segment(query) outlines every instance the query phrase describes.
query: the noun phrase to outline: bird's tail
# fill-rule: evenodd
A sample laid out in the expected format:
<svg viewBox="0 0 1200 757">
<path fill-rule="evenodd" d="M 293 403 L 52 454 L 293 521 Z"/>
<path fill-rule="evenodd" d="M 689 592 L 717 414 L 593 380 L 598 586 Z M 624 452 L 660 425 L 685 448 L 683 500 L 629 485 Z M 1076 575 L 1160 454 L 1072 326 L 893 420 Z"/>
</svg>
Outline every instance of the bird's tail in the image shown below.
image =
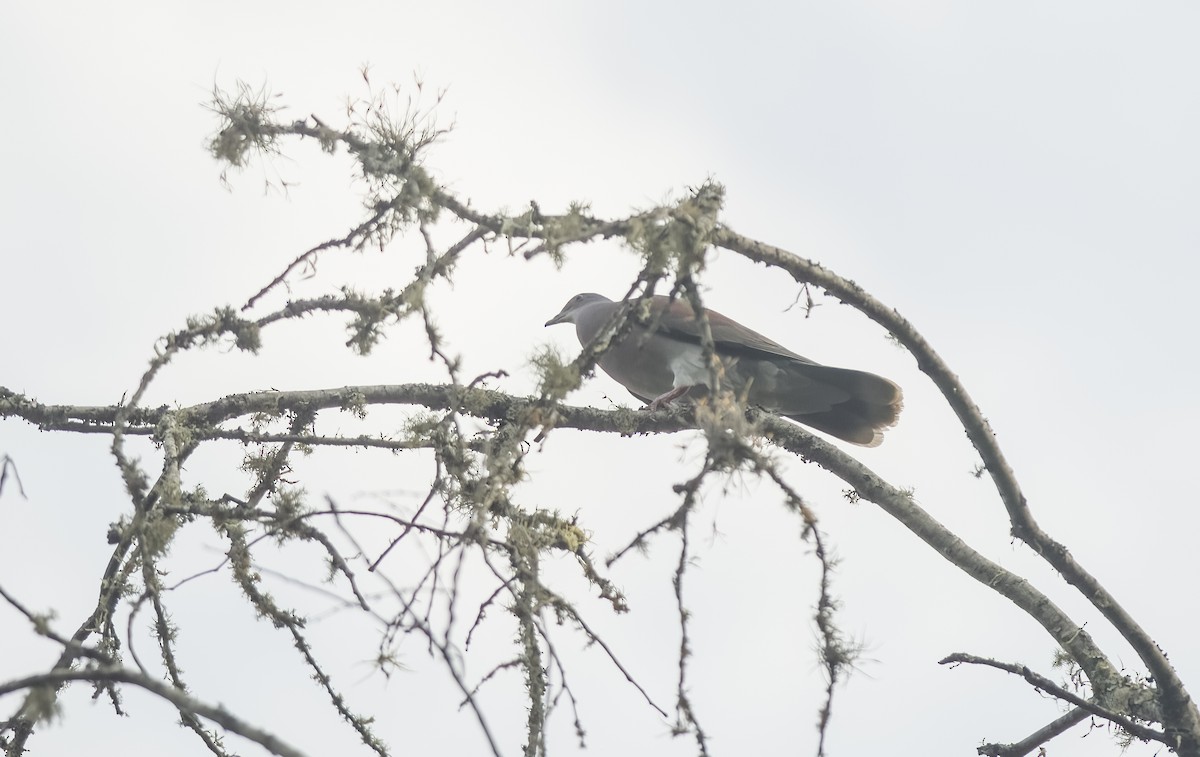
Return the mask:
<svg viewBox="0 0 1200 757">
<path fill-rule="evenodd" d="M 884 431 L 896 423 L 903 406 L 902 392 L 898 386 L 889 380 L 868 372 L 814 364 L 801 364 L 796 366 L 808 380 L 841 390 L 848 398 L 833 403 L 830 409 L 786 416 L 792 419 L 846 441 L 868 447 L 878 446 L 882 441 Z"/>
</svg>

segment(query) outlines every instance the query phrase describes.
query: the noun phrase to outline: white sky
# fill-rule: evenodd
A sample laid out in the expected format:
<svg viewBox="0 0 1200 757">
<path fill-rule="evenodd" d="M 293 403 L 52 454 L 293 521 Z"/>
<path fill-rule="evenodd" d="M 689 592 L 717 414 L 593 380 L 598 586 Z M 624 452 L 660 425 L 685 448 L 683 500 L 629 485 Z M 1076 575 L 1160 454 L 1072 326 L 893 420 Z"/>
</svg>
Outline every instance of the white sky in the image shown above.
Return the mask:
<svg viewBox="0 0 1200 757">
<path fill-rule="evenodd" d="M 650 205 L 713 176 L 729 189 L 725 221 L 736 230 L 815 259 L 862 284 L 914 322 L 961 376 L 992 423 L 1038 518 L 1140 619 L 1192 685 L 1200 686 L 1195 576 L 1196 340 L 1200 180 L 1200 11 L 1194 4 L 1083 2 L 996 4 L 932 2 L 717 4 L 366 3 L 8 4 L 0 12 L 0 134 L 6 147 L 0 179 L 0 384 L 49 402 L 111 404 L 135 386 L 156 337 L 221 304 L 240 304 L 304 248 L 343 233 L 362 218 L 348 160 L 323 156 L 312 143 L 285 143 L 284 158 L 250 167 L 225 190 L 204 145 L 216 122 L 202 106 L 214 84 L 231 89 L 238 79 L 279 92 L 288 115 L 342 123 L 346 98 L 364 94 L 359 66 L 370 63 L 373 81 L 450 89 L 437 115 L 455 131 L 428 159 L 437 176 L 481 209 L 519 209 L 533 198 L 548 212 L 582 198 L 607 216 Z M 870 504 L 847 505 L 839 482 L 795 462 L 788 479 L 815 506 L 841 560 L 836 580 L 843 628 L 868 645 L 868 660 L 837 696 L 830 754 L 971 754 L 981 741 L 1015 741 L 1057 716 L 1059 707 L 1002 672 L 937 667 L 940 657 L 961 650 L 1050 670 L 1052 644 L 1041 628 L 952 568 Z M 716 754 L 812 754 L 822 682 L 813 652 L 814 571 L 795 522 L 768 487 L 751 482 L 709 491 L 699 519 L 720 533 L 700 540 L 687 591 L 693 617 L 693 697 Z M 1010 537 L 995 491 L 968 475 L 977 460 L 930 384 L 874 326 L 830 300 L 805 321 L 788 277 L 721 253 L 706 278 L 709 304 L 815 360 L 880 372 L 905 387 L 906 411 L 883 445 L 860 456 L 987 555 L 1036 582 L 1135 674 L 1137 661 L 1084 602 Z M 0 423 L 0 452 L 15 457 L 30 500 L 0 499 L 0 584 L 71 632 L 90 607 L 108 551 L 104 531 L 126 508 L 104 438 L 66 438 Z M 181 657 L 195 696 L 223 704 L 314 755 L 355 749 L 355 738 L 309 686 L 288 639 L 253 619 L 226 577 L 211 577 L 174 600 Z M 565 269 L 475 252 L 436 296 L 449 346 L 465 355 L 467 375 L 503 367 L 513 375 L 499 386 L 521 394 L 533 387 L 527 357 L 547 340 L 574 349 L 571 330 L 540 327 L 577 290 L 621 294 L 638 262 L 617 245 L 576 248 Z M 694 473 L 701 447 L 687 436 L 629 440 L 558 431 L 531 461 L 526 503 L 579 513 L 600 559 L 676 506 L 670 487 Z M 341 322 L 312 320 L 280 329 L 257 359 L 215 351 L 183 357 L 164 374 L 148 402 L 188 404 L 239 391 L 433 379 L 414 324 L 403 325 L 368 359 L 344 354 Z M 401 650 L 408 670 L 387 681 L 369 674 L 374 638 L 344 613 L 314 624 L 313 637 L 353 705 L 370 714 L 395 754 L 480 754 L 486 744 L 437 663 L 415 641 Z M 672 705 L 677 629 L 670 582 L 676 541 L 664 536 L 648 558 L 631 556 L 612 568 L 635 611 L 614 619 L 561 569 L 563 584 L 661 705 Z M 130 691 L 131 719 L 117 719 L 78 686 L 65 697 L 66 718 L 31 741 L 33 754 L 204 754 L 165 706 Z M 692 755 L 603 659 L 562 629 L 591 754 Z M 426 468 L 386 455 L 321 453 L 297 467 L 311 493 L 351 502 L 383 492 L 421 489 Z M 330 255 L 295 295 L 401 285 L 418 260 L 400 243 L 383 255 Z M 0 680 L 45 669 L 55 655 L 10 608 L 0 610 Z M 523 687 L 515 674 L 494 682 L 482 697 L 507 755 L 520 753 Z M 201 455 L 189 468 L 190 484 L 238 492 L 237 450 L 230 445 Z M 176 547 L 176 579 L 216 563 L 215 539 L 198 525 Z M 1050 744 L 1052 757 L 1120 753 L 1110 736 L 1080 728 Z M 497 612 L 467 669 L 479 677 L 513 634 Z M 630 402 L 620 387 L 599 376 L 573 398 L 580 403 Z M 551 753 L 574 753 L 568 711 L 551 724 Z M 293 182 L 289 196 L 262 193 L 265 179 Z M 310 604 L 312 596 L 272 583 L 283 598 Z M 295 552 L 277 564 L 299 567 L 316 554 Z"/>
</svg>

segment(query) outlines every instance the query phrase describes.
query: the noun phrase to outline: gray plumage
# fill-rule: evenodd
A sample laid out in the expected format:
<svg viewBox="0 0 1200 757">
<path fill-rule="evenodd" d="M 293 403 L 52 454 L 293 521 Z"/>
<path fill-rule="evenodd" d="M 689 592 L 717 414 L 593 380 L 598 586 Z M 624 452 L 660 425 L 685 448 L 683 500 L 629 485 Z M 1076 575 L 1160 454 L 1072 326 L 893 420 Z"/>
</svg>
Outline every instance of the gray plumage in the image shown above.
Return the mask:
<svg viewBox="0 0 1200 757">
<path fill-rule="evenodd" d="M 722 368 L 721 385 L 746 398 L 749 404 L 786 417 L 855 444 L 872 447 L 881 443 L 884 430 L 895 424 L 902 407 L 902 392 L 895 383 L 870 373 L 818 364 L 715 311 L 705 310 Z M 650 299 L 651 316 L 646 327 L 637 325 L 601 357 L 599 364 L 606 374 L 626 387 L 634 396 L 655 408 L 683 396 L 700 396 L 703 390 L 691 391 L 709 384 L 709 371 L 703 359 L 699 324 L 690 305 L 681 299 L 671 302 L 664 296 L 655 296 Z M 612 318 L 621 304 L 596 293 L 576 294 L 546 326 L 573 322 L 581 345 L 590 342 Z"/>
</svg>

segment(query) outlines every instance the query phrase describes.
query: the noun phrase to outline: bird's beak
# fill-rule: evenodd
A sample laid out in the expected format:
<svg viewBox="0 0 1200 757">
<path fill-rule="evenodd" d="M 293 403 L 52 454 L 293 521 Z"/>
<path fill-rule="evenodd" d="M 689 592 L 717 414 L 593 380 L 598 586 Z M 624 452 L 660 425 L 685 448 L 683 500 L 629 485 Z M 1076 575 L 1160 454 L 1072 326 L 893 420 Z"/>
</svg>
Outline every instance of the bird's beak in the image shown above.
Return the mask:
<svg viewBox="0 0 1200 757">
<path fill-rule="evenodd" d="M 570 321 L 567 310 L 564 308 L 561 312 L 549 320 L 543 325 L 546 327 Z"/>
</svg>

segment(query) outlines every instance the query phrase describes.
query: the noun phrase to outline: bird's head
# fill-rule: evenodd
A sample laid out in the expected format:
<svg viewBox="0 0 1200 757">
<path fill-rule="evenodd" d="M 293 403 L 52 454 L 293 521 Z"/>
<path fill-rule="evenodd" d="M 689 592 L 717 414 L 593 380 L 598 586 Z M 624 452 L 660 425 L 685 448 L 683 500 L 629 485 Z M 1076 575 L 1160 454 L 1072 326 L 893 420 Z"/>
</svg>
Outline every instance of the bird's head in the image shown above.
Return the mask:
<svg viewBox="0 0 1200 757">
<path fill-rule="evenodd" d="M 559 313 L 545 323 L 546 327 L 563 323 L 578 323 L 579 313 L 588 307 L 600 303 L 612 304 L 612 300 L 602 295 L 594 293 L 583 293 L 573 296 L 563 307 Z"/>
</svg>

